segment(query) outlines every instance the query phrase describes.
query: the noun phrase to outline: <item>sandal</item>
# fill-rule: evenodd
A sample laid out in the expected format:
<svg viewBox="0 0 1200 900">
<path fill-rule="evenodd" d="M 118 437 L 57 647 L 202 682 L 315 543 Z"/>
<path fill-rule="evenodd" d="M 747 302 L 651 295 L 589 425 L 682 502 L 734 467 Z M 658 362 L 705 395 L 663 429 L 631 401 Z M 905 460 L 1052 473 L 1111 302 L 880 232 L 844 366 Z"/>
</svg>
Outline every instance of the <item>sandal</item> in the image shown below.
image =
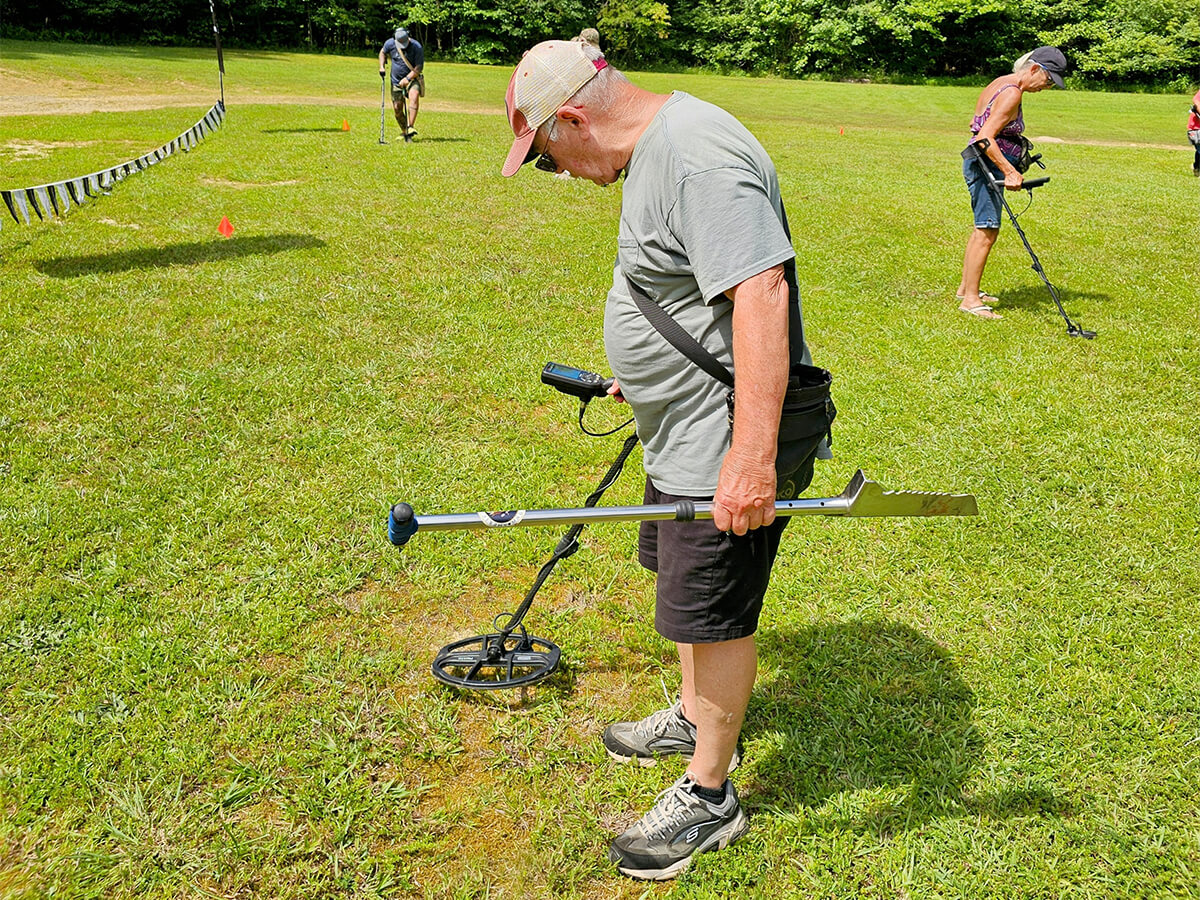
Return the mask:
<svg viewBox="0 0 1200 900">
<path fill-rule="evenodd" d="M 959 310 L 981 318 L 996 319 L 1003 319 L 1002 315 L 995 312 L 989 304 L 994 303 L 1000 303 L 999 298 L 979 290 L 979 304 L 968 307 L 964 295 L 956 295 L 955 299 L 959 301 Z"/>
<path fill-rule="evenodd" d="M 981 302 L 985 304 L 998 304 L 1001 302 L 999 297 L 985 293 L 982 289 L 978 294 Z M 965 295 L 956 295 L 956 299 L 961 303 L 965 302 Z"/>
<path fill-rule="evenodd" d="M 965 306 L 965 299 L 962 304 L 959 305 L 958 309 L 965 313 L 982 318 L 991 319 L 1001 319 L 1004 317 L 996 312 L 989 306 L 983 303 L 972 307 Z"/>
</svg>

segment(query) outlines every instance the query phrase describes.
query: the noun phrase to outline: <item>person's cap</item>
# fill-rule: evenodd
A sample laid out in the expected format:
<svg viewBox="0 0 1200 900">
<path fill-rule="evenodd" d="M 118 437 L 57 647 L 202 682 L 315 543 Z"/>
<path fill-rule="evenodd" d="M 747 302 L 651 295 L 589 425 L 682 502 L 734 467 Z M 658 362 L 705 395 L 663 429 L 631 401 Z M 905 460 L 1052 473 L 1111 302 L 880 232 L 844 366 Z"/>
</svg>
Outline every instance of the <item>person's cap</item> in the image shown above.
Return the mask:
<svg viewBox="0 0 1200 900">
<path fill-rule="evenodd" d="M 1033 51 L 1029 57 L 1029 61 L 1038 65 L 1044 69 L 1057 87 L 1064 88 L 1064 77 L 1067 67 L 1067 62 L 1062 52 L 1057 48 L 1050 46 L 1042 46 Z"/>
<path fill-rule="evenodd" d="M 582 43 L 571 41 L 545 41 L 526 52 L 510 79 L 505 98 L 508 120 L 515 137 L 502 169 L 504 177 L 514 175 L 524 163 L 530 161 L 530 151 L 537 129 L 551 118 L 559 107 L 608 65 L 604 59 L 589 60 Z"/>
<path fill-rule="evenodd" d="M 403 28 L 398 28 L 395 30 L 394 37 L 395 41 L 403 47 L 407 46 L 410 39 L 407 30 Z"/>
<path fill-rule="evenodd" d="M 599 44 L 600 36 L 598 30 L 594 28 L 584 28 L 580 33 L 579 37 L 588 42 L 598 46 Z"/>
</svg>

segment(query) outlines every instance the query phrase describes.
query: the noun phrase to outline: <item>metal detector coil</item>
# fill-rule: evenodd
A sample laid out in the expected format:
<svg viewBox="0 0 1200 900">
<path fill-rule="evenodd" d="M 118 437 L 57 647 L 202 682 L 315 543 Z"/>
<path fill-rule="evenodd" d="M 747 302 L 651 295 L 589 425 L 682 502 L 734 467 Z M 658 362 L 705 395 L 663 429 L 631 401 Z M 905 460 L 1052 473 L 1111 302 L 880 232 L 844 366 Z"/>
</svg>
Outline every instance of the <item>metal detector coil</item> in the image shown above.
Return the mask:
<svg viewBox="0 0 1200 900">
<path fill-rule="evenodd" d="M 453 687 L 484 690 L 510 689 L 532 685 L 550 676 L 558 667 L 561 657 L 561 648 L 548 640 L 529 636 L 523 627 L 515 634 L 502 631 L 468 638 L 450 643 L 439 650 L 431 666 L 433 677 Z"/>
<path fill-rule="evenodd" d="M 483 690 L 495 690 L 525 687 L 543 681 L 555 672 L 561 660 L 561 649 L 549 640 L 529 635 L 521 623 L 539 590 L 559 561 L 573 555 L 579 547 L 578 538 L 584 527 L 582 522 L 571 526 L 559 541 L 550 559 L 544 564 L 517 610 L 510 614 L 499 614 L 493 621 L 494 632 L 458 640 L 439 649 L 430 670 L 437 680 L 456 688 Z M 388 532 L 390 541 L 397 546 L 405 544 L 417 530 L 418 524 L 409 503 L 397 503 L 389 514 Z M 631 452 L 638 445 L 638 436 L 634 434 L 627 438 L 620 452 L 598 487 L 585 501 L 585 508 L 593 508 L 605 491 L 615 482 Z M 474 525 L 479 528 L 513 527 L 522 524 L 525 512 L 518 510 L 506 512 L 480 512 L 473 515 Z"/>
</svg>

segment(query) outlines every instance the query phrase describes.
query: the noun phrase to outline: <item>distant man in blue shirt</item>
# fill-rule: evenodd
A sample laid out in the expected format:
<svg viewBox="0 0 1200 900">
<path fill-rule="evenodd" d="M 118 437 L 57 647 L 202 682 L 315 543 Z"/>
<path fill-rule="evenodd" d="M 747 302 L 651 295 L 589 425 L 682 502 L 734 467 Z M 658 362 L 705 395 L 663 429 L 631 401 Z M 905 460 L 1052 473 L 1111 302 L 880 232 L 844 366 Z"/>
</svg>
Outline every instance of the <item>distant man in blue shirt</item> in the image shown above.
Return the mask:
<svg viewBox="0 0 1200 900">
<path fill-rule="evenodd" d="M 393 38 L 389 38 L 383 45 L 379 54 L 380 77 L 386 77 L 385 65 L 387 57 L 391 59 L 391 82 L 394 113 L 397 121 L 404 132 L 404 141 L 411 141 L 417 134 L 414 126 L 418 111 L 420 98 L 426 93 L 423 72 L 423 50 L 421 44 L 410 37 L 405 28 L 397 28 Z M 404 101 L 407 97 L 407 122 L 405 118 Z"/>
</svg>

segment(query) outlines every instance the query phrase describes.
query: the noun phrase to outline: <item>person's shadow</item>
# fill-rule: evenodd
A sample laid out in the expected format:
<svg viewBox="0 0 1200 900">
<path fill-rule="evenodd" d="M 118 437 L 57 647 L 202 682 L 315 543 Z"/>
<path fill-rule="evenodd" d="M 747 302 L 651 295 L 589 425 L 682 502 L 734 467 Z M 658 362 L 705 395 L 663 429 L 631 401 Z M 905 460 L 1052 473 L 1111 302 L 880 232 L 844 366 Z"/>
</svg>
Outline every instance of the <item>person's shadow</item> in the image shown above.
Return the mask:
<svg viewBox="0 0 1200 900">
<path fill-rule="evenodd" d="M 35 263 L 35 268 L 42 273 L 55 278 L 72 278 L 92 274 L 110 274 L 137 269 L 154 269 L 224 261 L 254 255 L 267 255 L 325 247 L 324 241 L 311 235 L 283 233 L 266 235 L 252 235 L 187 242 L 157 247 L 142 247 L 96 254 L 54 257 Z"/>
<path fill-rule="evenodd" d="M 1046 788 L 1026 784 L 986 794 L 963 792 L 983 753 L 984 740 L 973 720 L 975 698 L 946 650 L 908 625 L 886 621 L 819 624 L 797 630 L 760 630 L 758 637 L 760 676 L 749 707 L 743 737 L 755 766 L 755 775 L 739 789 L 748 807 L 775 811 L 807 810 L 809 830 L 842 828 L 885 835 L 917 827 L 935 817 L 962 816 L 1005 818 L 1015 815 L 1065 815 L 1069 805 Z M 829 799 L 868 790 L 877 795 L 875 801 L 825 804 Z"/>
</svg>

